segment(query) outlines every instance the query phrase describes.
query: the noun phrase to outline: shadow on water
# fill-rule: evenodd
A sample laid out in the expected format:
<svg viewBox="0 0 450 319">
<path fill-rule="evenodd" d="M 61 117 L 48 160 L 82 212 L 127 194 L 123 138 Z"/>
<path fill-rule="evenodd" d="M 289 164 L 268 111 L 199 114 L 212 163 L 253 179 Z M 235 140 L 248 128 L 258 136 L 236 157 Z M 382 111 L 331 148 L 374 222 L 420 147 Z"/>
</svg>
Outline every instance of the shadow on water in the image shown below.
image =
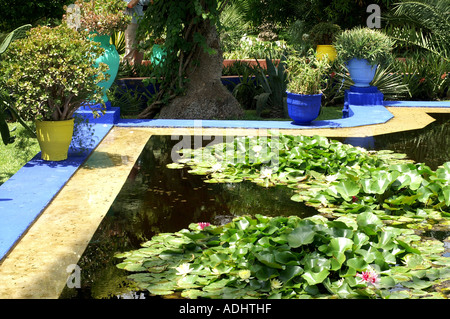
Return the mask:
<svg viewBox="0 0 450 319">
<path fill-rule="evenodd" d="M 190 174 L 184 169 L 169 169 L 165 166 L 171 162 L 171 150 L 178 141 L 172 140 L 170 136 L 153 136 L 148 142 L 122 189 L 97 231 L 79 262 L 81 269 L 81 288 L 73 289 L 66 288 L 60 298 L 72 299 L 115 298 L 120 295 L 123 297 L 129 290 L 126 286 L 126 273 L 115 266 L 121 261 L 113 257 L 116 253 L 139 248 L 142 243 L 149 240 L 153 235 L 163 232 L 176 232 L 195 222 L 209 222 L 216 225 L 226 223 L 236 216 L 261 214 L 270 216 L 287 215 L 296 215 L 302 217 L 312 216 L 316 213 L 315 209 L 290 200 L 292 193 L 290 189 L 283 187 L 265 188 L 249 182 L 230 184 L 209 184 L 204 182 L 204 177 Z M 374 150 L 387 149 L 406 154 L 411 159 L 417 162 L 423 162 L 433 169 L 450 159 L 450 114 L 433 114 L 437 120 L 422 130 L 383 135 L 370 138 L 333 139 Z"/>
</svg>

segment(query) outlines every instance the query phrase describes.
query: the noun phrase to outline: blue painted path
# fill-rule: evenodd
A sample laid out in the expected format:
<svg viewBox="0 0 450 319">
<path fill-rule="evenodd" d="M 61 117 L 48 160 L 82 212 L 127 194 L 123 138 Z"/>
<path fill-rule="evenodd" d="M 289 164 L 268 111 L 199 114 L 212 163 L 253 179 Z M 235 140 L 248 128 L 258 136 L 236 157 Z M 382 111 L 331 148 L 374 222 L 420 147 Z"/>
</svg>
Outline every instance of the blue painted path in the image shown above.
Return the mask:
<svg viewBox="0 0 450 319">
<path fill-rule="evenodd" d="M 425 107 L 444 108 L 450 108 L 450 101 L 384 101 L 384 106 L 393 107 Z"/>
<path fill-rule="evenodd" d="M 350 106 L 350 113 L 348 118 L 330 120 L 314 121 L 309 125 L 297 125 L 290 121 L 251 121 L 229 120 L 210 120 L 156 119 L 152 120 L 124 119 L 118 121 L 117 126 L 122 127 L 158 127 L 175 128 L 192 127 L 215 128 L 235 128 L 258 129 L 306 129 L 329 128 L 339 128 L 352 127 L 384 123 L 394 117 L 384 106 L 374 105 L 376 106 Z"/>
<path fill-rule="evenodd" d="M 98 145 L 111 129 L 113 125 L 101 124 L 96 124 L 91 126 L 91 131 L 94 135 L 89 135 L 90 141 L 89 145 L 82 149 L 71 149 L 67 160 L 55 162 L 40 160 L 40 152 L 30 161 L 26 164 L 13 176 L 0 186 L 0 259 L 2 259 L 34 221 L 41 213 L 70 178 L 85 161 L 94 148 Z"/>
</svg>

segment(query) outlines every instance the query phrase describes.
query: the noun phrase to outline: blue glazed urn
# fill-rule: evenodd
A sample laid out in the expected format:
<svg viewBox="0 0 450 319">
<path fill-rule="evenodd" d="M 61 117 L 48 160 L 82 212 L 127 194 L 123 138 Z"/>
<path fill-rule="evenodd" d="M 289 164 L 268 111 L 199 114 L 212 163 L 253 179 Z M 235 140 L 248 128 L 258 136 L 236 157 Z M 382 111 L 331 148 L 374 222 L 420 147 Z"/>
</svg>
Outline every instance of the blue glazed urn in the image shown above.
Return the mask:
<svg viewBox="0 0 450 319">
<path fill-rule="evenodd" d="M 322 94 L 317 94 L 309 95 L 299 94 L 287 92 L 287 101 L 288 113 L 291 118 L 294 122 L 294 124 L 305 125 L 309 124 L 319 116 L 321 106 L 321 102 Z"/>
<path fill-rule="evenodd" d="M 348 61 L 346 65 L 352 79 L 354 83 L 354 86 L 359 87 L 369 87 L 371 82 L 375 75 L 377 69 L 377 65 L 371 65 L 367 60 L 363 59 L 358 59 L 354 58 Z"/>
</svg>

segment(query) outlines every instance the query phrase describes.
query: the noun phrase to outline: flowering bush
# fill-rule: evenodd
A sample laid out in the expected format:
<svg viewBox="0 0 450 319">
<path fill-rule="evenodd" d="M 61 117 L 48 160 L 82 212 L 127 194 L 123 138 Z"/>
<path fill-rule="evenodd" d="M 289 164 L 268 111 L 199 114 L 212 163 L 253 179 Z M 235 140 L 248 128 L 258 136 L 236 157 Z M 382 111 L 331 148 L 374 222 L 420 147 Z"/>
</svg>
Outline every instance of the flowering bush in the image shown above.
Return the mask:
<svg viewBox="0 0 450 319">
<path fill-rule="evenodd" d="M 103 49 L 98 46 L 96 42 L 88 40 L 86 32 L 77 32 L 64 24 L 58 27 L 52 28 L 44 26 L 33 28 L 28 33 L 28 37 L 16 41 L 9 46 L 8 54 L 0 62 L 0 84 L 10 93 L 10 97 L 15 101 L 15 106 L 20 114 L 27 119 L 50 120 L 66 120 L 72 118 L 73 113 L 83 104 L 89 101 L 96 103 L 101 103 L 101 94 L 97 83 L 106 79 L 103 73 L 107 68 L 106 64 L 100 63 L 99 67 L 94 67 L 95 59 L 103 53 Z"/>
<path fill-rule="evenodd" d="M 65 7 L 67 13 L 64 17 L 64 20 L 72 22 L 71 24 L 82 30 L 86 30 L 91 32 L 95 32 L 100 35 L 110 35 L 117 30 L 125 30 L 127 26 L 131 21 L 131 17 L 125 13 L 127 3 L 122 0 L 103 0 L 99 1 L 95 0 L 76 0 L 73 6 Z"/>
</svg>

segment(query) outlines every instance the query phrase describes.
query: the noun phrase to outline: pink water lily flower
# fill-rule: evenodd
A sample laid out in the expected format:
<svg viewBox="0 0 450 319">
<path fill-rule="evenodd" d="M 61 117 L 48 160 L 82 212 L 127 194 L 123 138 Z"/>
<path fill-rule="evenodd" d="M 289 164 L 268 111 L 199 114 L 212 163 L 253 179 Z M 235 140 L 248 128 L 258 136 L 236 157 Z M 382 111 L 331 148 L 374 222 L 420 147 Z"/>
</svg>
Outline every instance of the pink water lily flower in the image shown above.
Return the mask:
<svg viewBox="0 0 450 319">
<path fill-rule="evenodd" d="M 201 230 L 202 230 L 206 227 L 210 226 L 210 223 L 206 222 L 199 222 L 198 224 Z"/>
<path fill-rule="evenodd" d="M 369 271 L 363 271 L 361 274 L 357 273 L 356 276 L 362 279 L 362 281 L 366 282 L 368 284 L 375 285 L 377 284 L 379 280 L 378 275 L 377 273 L 371 270 L 367 270 Z"/>
</svg>

